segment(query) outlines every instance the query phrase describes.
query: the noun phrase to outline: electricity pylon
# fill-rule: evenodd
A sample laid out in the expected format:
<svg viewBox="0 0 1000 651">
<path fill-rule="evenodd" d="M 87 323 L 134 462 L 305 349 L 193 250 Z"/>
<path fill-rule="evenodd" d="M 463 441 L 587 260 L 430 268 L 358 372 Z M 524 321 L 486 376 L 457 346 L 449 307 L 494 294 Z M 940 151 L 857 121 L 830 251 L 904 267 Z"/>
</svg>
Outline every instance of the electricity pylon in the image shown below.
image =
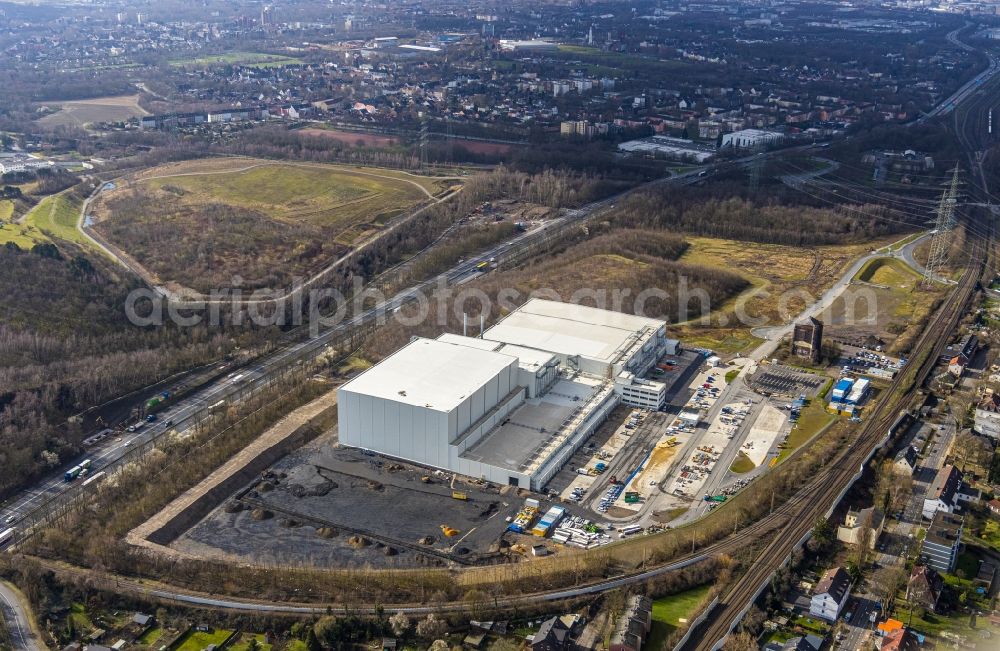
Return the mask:
<svg viewBox="0 0 1000 651">
<path fill-rule="evenodd" d="M 956 224 L 955 217 L 955 211 L 957 203 L 958 179 L 959 166 L 955 166 L 950 186 L 943 192 L 938 208 L 935 228 L 925 269 L 924 284 L 928 286 L 936 279 L 940 277 L 941 270 L 947 261 L 951 247 L 953 230 Z"/>
</svg>

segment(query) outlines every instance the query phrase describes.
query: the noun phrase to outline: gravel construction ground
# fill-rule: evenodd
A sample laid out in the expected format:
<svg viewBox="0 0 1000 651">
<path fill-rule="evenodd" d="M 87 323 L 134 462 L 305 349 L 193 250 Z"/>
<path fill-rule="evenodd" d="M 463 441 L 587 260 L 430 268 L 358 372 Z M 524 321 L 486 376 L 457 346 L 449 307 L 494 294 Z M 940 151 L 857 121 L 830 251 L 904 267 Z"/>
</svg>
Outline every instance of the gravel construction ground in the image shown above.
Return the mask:
<svg viewBox="0 0 1000 651">
<path fill-rule="evenodd" d="M 451 483 L 430 471 L 367 455 L 358 450 L 334 447 L 333 437 L 323 436 L 277 462 L 263 480 L 257 480 L 237 493 L 236 498 L 219 507 L 175 544 L 179 550 L 200 555 L 292 565 L 305 563 L 328 567 L 410 567 L 487 561 L 495 554 L 506 526 L 505 517 L 514 513 L 523 500 L 515 495 L 501 495 L 498 489 L 465 484 L 455 486 L 469 497 L 465 500 L 452 499 Z M 446 536 L 442 526 L 456 530 L 453 536 Z"/>
<path fill-rule="evenodd" d="M 133 545 L 145 547 L 161 553 L 169 553 L 171 549 L 150 542 L 146 539 L 231 476 L 242 471 L 245 467 L 266 450 L 295 433 L 296 430 L 336 404 L 337 389 L 333 389 L 315 400 L 295 410 L 280 420 L 252 443 L 204 480 L 174 500 L 161 511 L 138 527 L 127 534 L 126 541 Z"/>
</svg>

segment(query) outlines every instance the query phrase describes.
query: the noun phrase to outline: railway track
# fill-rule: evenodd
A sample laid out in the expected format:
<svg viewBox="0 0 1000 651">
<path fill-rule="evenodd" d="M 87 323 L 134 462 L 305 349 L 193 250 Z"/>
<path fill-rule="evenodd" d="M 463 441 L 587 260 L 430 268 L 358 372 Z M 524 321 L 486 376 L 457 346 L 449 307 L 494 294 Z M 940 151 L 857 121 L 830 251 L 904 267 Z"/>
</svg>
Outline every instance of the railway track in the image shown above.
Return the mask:
<svg viewBox="0 0 1000 651">
<path fill-rule="evenodd" d="M 805 494 L 809 498 L 794 500 L 793 508 L 798 507 L 785 528 L 779 531 L 747 571 L 722 597 L 700 628 L 696 629 L 682 648 L 686 651 L 707 651 L 719 648 L 767 584 L 771 576 L 790 556 L 793 550 L 805 540 L 818 518 L 827 516 L 829 511 L 862 473 L 864 467 L 888 441 L 890 428 L 901 410 L 910 405 L 912 390 L 922 386 L 961 316 L 981 277 L 985 258 L 985 245 L 982 238 L 977 238 L 959 284 L 941 306 L 915 345 L 910 364 L 892 383 L 856 440 L 838 454 L 816 477 Z"/>
</svg>

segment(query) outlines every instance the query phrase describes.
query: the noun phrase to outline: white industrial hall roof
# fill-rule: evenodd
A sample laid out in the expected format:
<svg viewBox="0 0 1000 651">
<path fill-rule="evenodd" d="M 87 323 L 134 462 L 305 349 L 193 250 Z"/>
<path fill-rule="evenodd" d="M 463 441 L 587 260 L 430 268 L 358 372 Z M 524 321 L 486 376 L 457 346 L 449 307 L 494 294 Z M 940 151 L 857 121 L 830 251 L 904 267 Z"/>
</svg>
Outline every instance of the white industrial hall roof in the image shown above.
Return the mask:
<svg viewBox="0 0 1000 651">
<path fill-rule="evenodd" d="M 341 391 L 348 391 L 439 411 L 450 411 L 516 361 L 513 356 L 444 341 L 418 338 L 341 387 Z"/>
<path fill-rule="evenodd" d="M 607 362 L 613 361 L 644 328 L 660 329 L 665 325 L 663 321 L 585 306 L 546 300 L 536 298 L 530 300 L 484 333 L 486 339 L 553 352 L 563 355 L 577 355 Z"/>
<path fill-rule="evenodd" d="M 471 337 L 450 333 L 444 333 L 437 338 L 438 341 L 477 348 L 517 357 L 521 368 L 537 371 L 544 366 L 555 362 L 555 357 L 552 353 L 542 350 L 509 344 L 499 341 Z"/>
</svg>

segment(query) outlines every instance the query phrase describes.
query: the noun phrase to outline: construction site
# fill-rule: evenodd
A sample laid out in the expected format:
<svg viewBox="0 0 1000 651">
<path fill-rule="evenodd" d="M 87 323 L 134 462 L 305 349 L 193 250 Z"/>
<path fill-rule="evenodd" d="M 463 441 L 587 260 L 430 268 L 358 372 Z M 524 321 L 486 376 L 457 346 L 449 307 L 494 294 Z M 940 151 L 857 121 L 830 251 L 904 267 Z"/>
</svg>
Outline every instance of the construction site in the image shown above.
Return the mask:
<svg viewBox="0 0 1000 651">
<path fill-rule="evenodd" d="M 536 304 L 501 328 L 488 329 L 480 339 L 447 333 L 436 340 L 417 340 L 381 365 L 292 414 L 276 436 L 262 437 L 267 453 L 252 450 L 213 475 L 212 484 L 200 487 L 130 534 L 129 541 L 166 555 L 293 566 L 340 567 L 446 567 L 517 562 L 574 548 L 588 549 L 699 518 L 771 467 L 793 425 L 778 396 L 767 397 L 781 379 L 789 392 L 816 393 L 817 376 L 737 358 L 726 363 L 706 350 L 688 350 L 649 338 L 604 348 L 592 347 L 588 359 L 519 344 L 559 348 L 561 339 L 518 330 L 520 325 L 545 323 L 547 304 Z M 430 426 L 431 416 L 402 415 L 408 429 L 422 421 L 421 439 L 409 433 L 410 451 L 389 450 L 392 418 L 385 406 L 351 411 L 352 391 L 389 401 L 392 408 L 445 406 L 448 414 L 474 393 L 473 384 L 482 395 L 480 409 L 500 405 L 506 411 L 494 417 L 466 412 L 466 425 L 453 428 L 459 444 L 481 430 L 456 463 L 490 459 L 501 466 L 500 476 L 450 469 L 447 455 L 434 462 L 437 446 L 454 447 L 455 443 Z M 638 406 L 621 391 L 626 386 L 655 387 L 656 409 Z M 303 442 L 303 430 L 322 414 L 329 420 L 334 404 L 340 425 Z M 542 468 L 555 457 L 559 464 L 541 480 L 529 470 L 523 483 L 511 481 L 525 459 Z M 414 375 L 404 389 L 390 380 L 415 364 L 425 376 Z M 367 430 L 379 435 L 345 445 L 344 437 Z M 630 380 L 628 384 L 600 380 L 600 370 Z M 607 318 L 633 326 L 622 314 Z M 378 426 L 362 424 L 380 413 Z M 564 338 L 569 325 L 554 326 Z M 439 366 L 452 366 L 452 375 L 442 373 Z"/>
</svg>

